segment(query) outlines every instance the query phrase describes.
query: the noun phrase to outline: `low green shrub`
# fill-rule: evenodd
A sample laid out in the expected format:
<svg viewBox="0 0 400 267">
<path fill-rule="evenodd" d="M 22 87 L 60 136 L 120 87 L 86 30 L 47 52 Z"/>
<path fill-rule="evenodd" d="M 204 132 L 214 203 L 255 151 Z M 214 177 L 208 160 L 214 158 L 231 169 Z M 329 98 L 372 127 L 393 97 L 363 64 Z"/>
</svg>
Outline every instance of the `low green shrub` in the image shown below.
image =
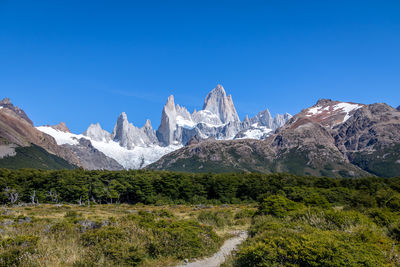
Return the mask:
<svg viewBox="0 0 400 267">
<path fill-rule="evenodd" d="M 392 249 L 392 241 L 381 232 L 372 230 L 366 226 L 357 226 L 356 231 L 350 232 L 334 230 L 323 230 L 298 222 L 286 222 L 285 220 L 268 216 L 261 216 L 255 220 L 255 224 L 251 228 L 250 234 L 251 238 L 246 242 L 237 253 L 235 264 L 237 266 L 353 266 L 391 266 L 396 264 L 394 257 L 398 251 Z"/>
<path fill-rule="evenodd" d="M 262 200 L 260 204 L 259 205 L 258 212 L 259 214 L 268 215 L 273 215 L 279 217 L 283 217 L 287 215 L 289 211 L 291 211 L 295 210 L 299 208 L 299 204 L 291 200 L 290 200 L 284 196 L 279 194 L 280 195 L 272 195 Z"/>
<path fill-rule="evenodd" d="M 20 266 L 23 258 L 37 253 L 37 245 L 39 241 L 39 237 L 31 235 L 19 235 L 13 238 L 8 238 L 1 241 L 2 252 L 0 254 L 0 266 Z"/>
</svg>

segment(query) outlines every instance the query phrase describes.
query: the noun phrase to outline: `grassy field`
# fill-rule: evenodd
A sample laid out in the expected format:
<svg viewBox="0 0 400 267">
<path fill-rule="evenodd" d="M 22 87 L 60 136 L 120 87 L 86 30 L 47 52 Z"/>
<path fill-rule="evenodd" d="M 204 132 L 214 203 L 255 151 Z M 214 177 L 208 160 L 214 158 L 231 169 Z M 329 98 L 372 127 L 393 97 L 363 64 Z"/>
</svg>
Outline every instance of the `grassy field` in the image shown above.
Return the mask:
<svg viewBox="0 0 400 267">
<path fill-rule="evenodd" d="M 199 258 L 210 255 L 217 251 L 225 239 L 230 237 L 230 231 L 248 228 L 256 208 L 252 205 L 221 205 L 217 206 L 189 205 L 159 206 L 118 204 L 85 206 L 73 205 L 61 205 L 42 204 L 25 206 L 4 206 L 0 208 L 0 233 L 1 237 L 0 256 L 0 266 L 170 266 L 181 262 L 185 259 Z"/>
</svg>

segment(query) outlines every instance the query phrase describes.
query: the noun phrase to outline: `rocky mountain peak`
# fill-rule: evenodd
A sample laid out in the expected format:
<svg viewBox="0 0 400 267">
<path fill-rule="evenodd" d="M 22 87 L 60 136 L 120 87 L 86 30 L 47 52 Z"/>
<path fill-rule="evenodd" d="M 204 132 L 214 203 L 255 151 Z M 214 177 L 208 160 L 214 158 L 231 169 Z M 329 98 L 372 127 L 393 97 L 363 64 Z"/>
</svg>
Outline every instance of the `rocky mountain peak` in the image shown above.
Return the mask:
<svg viewBox="0 0 400 267">
<path fill-rule="evenodd" d="M 5 108 L 6 108 L 13 111 L 17 116 L 23 119 L 29 123 L 29 124 L 33 126 L 33 123 L 26 114 L 23 110 L 16 106 L 14 106 L 9 98 L 5 98 L 0 101 L 0 107 Z"/>
<path fill-rule="evenodd" d="M 68 133 L 71 133 L 69 129 L 66 125 L 65 122 L 60 122 L 59 124 L 51 126 L 50 127 L 56 130 Z"/>
<path fill-rule="evenodd" d="M 118 141 L 122 146 L 127 147 L 130 149 L 133 148 L 129 142 L 128 141 L 129 124 L 126 113 L 122 112 L 119 116 L 118 118 L 112 134 L 112 139 L 113 137 L 114 141 Z"/>
<path fill-rule="evenodd" d="M 398 106 L 397 109 L 398 110 L 400 111 L 400 106 Z"/>
<path fill-rule="evenodd" d="M 176 109 L 174 101 L 174 96 L 172 95 L 170 96 L 169 96 L 165 105 L 163 109 L 161 118 L 161 122 L 156 134 L 158 139 L 162 144 L 167 146 L 173 143 L 174 139 L 174 138 L 173 134 L 176 128 Z"/>
<path fill-rule="evenodd" d="M 296 117 L 304 117 L 312 121 L 320 124 L 326 127 L 333 127 L 343 123 L 349 119 L 354 113 L 358 109 L 365 107 L 365 105 L 351 102 L 347 102 L 335 101 L 328 99 L 320 99 L 315 105 L 300 112 Z"/>
<path fill-rule="evenodd" d="M 150 120 L 148 118 L 145 123 L 144 128 L 152 128 L 152 125 Z"/>
<path fill-rule="evenodd" d="M 166 105 L 163 107 L 168 109 L 171 110 L 175 110 L 174 96 L 172 95 L 170 95 L 167 100 Z"/>
<path fill-rule="evenodd" d="M 240 122 L 238 115 L 234 106 L 233 101 L 231 95 L 227 96 L 225 90 L 222 85 L 218 85 L 209 93 L 208 93 L 204 101 L 203 110 L 207 110 L 211 112 L 219 117 L 222 123 L 235 122 Z"/>
<path fill-rule="evenodd" d="M 91 124 L 88 128 L 83 134 L 83 135 L 87 136 L 93 140 L 98 141 L 104 141 L 108 142 L 111 141 L 111 134 L 108 132 L 102 129 L 101 125 L 98 123 L 94 124 Z"/>
<path fill-rule="evenodd" d="M 128 115 L 124 112 L 123 112 L 119 115 L 118 120 L 121 120 L 123 122 L 127 122 L 128 121 L 127 116 Z"/>
<path fill-rule="evenodd" d="M 322 106 L 331 104 L 335 102 L 336 101 L 334 101 L 330 99 L 319 99 L 315 105 L 313 106 Z"/>
<path fill-rule="evenodd" d="M 11 104 L 11 102 L 9 98 L 4 98 L 0 101 L 0 105 L 7 105 Z"/>
</svg>

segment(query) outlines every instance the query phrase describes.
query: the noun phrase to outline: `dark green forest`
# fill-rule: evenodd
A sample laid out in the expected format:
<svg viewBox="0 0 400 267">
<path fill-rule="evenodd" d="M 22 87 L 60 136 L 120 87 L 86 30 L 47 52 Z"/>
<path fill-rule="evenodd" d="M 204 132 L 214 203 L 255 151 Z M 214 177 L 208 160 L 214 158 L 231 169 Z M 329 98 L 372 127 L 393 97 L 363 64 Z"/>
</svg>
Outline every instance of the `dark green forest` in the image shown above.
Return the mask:
<svg viewBox="0 0 400 267">
<path fill-rule="evenodd" d="M 317 200 L 335 205 L 353 205 L 369 207 L 381 207 L 400 208 L 400 177 L 386 178 L 367 177 L 363 178 L 336 178 L 301 176 L 281 173 L 273 174 L 246 173 L 202 174 L 184 173 L 164 171 L 135 170 L 129 171 L 86 171 L 81 169 L 71 170 L 46 170 L 26 169 L 16 170 L 0 169 L 0 201 L 4 204 L 12 202 L 60 203 L 100 204 L 104 203 L 183 204 L 214 203 L 234 203 L 255 202 L 270 195 L 283 194 L 292 201 L 314 204 Z"/>
</svg>

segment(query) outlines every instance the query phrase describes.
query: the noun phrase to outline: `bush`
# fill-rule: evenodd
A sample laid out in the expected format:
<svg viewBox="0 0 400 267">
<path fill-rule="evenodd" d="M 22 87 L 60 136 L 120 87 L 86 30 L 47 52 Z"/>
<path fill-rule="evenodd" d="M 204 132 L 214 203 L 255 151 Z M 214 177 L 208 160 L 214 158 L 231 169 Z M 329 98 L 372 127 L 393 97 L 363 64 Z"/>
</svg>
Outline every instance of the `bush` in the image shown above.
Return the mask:
<svg viewBox="0 0 400 267">
<path fill-rule="evenodd" d="M 216 251 L 223 240 L 215 234 L 211 227 L 201 225 L 197 222 L 193 221 L 183 220 L 172 222 L 163 220 L 159 223 L 156 226 L 152 231 L 155 238 L 150 243 L 148 247 L 149 254 L 153 257 L 164 256 L 173 256 L 179 259 L 200 257 L 205 251 L 210 253 Z"/>
<path fill-rule="evenodd" d="M 258 213 L 260 214 L 269 215 L 267 214 L 273 215 L 279 217 L 283 217 L 288 214 L 288 212 L 296 209 L 300 206 L 297 203 L 288 199 L 284 196 L 280 195 L 273 195 L 264 199 L 259 205 Z"/>
<path fill-rule="evenodd" d="M 375 223 L 381 226 L 388 226 L 394 222 L 396 221 L 396 217 L 393 213 L 386 209 L 380 209 L 376 208 L 367 211 L 368 216 L 372 218 Z"/>
<path fill-rule="evenodd" d="M 391 252 L 392 246 L 391 240 L 379 233 L 374 232 L 367 227 L 362 227 L 353 233 L 322 230 L 302 224 L 298 222 L 293 223 L 289 223 L 275 217 L 275 219 L 261 216 L 265 218 L 258 218 L 251 230 L 251 238 L 245 242 L 241 249 L 237 253 L 235 265 L 240 266 L 385 266 L 394 265 L 392 255 L 399 252 Z"/>
<path fill-rule="evenodd" d="M 321 207 L 325 208 L 329 208 L 331 206 L 330 204 L 325 197 L 317 193 L 314 193 L 308 196 L 303 200 L 304 204 L 308 205 Z"/>
<path fill-rule="evenodd" d="M 37 252 L 37 245 L 39 241 L 39 237 L 30 235 L 20 235 L 13 238 L 8 238 L 2 241 L 1 244 L 3 251 L 0 255 L 0 266 L 20 266 L 22 261 L 23 257 L 38 253 Z"/>
<path fill-rule="evenodd" d="M 243 208 L 245 209 L 242 209 L 238 212 L 235 214 L 234 219 L 238 219 L 251 218 L 255 215 L 256 211 L 251 209 Z"/>
<path fill-rule="evenodd" d="M 85 246 L 94 246 L 98 245 L 102 246 L 105 243 L 111 242 L 115 242 L 120 240 L 126 238 L 126 234 L 125 233 L 122 229 L 110 226 L 107 226 L 102 228 L 93 230 L 87 232 L 82 234 L 81 239 L 82 245 Z"/>
</svg>

